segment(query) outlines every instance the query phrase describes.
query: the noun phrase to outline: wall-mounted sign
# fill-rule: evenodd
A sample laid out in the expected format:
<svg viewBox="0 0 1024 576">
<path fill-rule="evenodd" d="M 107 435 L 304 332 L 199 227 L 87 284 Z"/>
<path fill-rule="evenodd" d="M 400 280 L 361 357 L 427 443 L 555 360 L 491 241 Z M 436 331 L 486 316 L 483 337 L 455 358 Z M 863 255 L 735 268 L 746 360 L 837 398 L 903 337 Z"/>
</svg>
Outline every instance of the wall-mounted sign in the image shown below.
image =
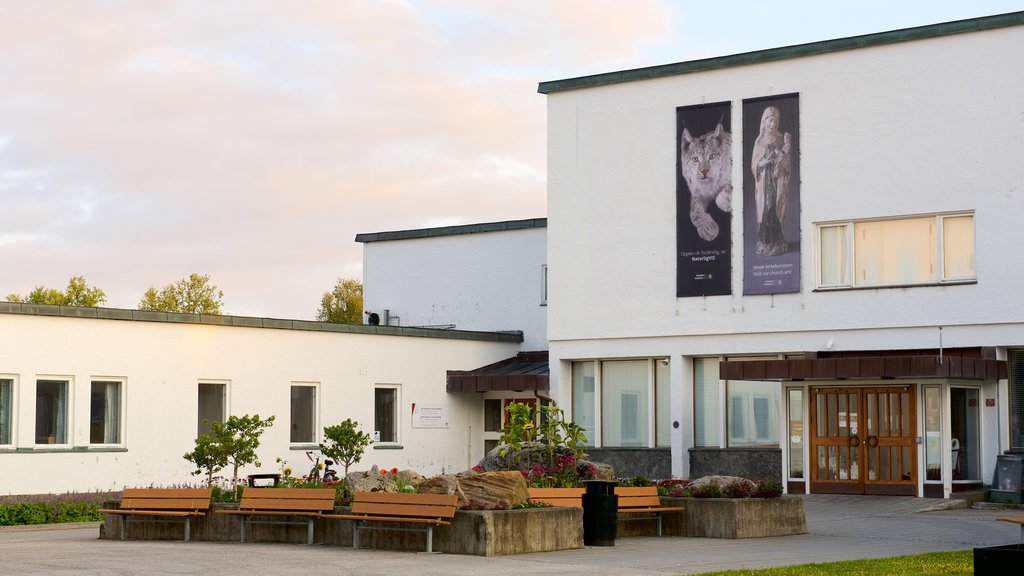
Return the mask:
<svg viewBox="0 0 1024 576">
<path fill-rule="evenodd" d="M 412 403 L 412 428 L 448 428 L 448 408 L 447 404 L 432 403 Z"/>
</svg>

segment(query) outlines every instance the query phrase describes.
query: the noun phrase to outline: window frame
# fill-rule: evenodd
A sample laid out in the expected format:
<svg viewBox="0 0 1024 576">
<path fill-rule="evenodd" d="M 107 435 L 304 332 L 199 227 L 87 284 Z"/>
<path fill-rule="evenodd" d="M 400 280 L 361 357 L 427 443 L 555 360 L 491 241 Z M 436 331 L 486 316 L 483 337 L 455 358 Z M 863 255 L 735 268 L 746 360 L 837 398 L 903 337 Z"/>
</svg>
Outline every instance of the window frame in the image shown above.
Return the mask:
<svg viewBox="0 0 1024 576">
<path fill-rule="evenodd" d="M 292 381 L 289 387 L 289 443 L 293 446 L 310 445 L 317 444 L 320 430 L 319 422 L 320 410 L 320 387 L 318 382 Z M 309 431 L 312 437 L 308 440 L 298 440 L 294 439 L 296 422 L 295 392 L 296 388 L 307 388 L 312 389 L 312 397 L 311 404 L 308 408 L 309 412 L 308 416 L 311 428 Z"/>
<path fill-rule="evenodd" d="M 897 287 L 968 284 L 977 282 L 976 255 L 977 244 L 976 233 L 976 217 L 973 210 L 887 217 L 815 222 L 815 291 L 824 291 Z M 889 222 L 893 223 L 932 219 L 931 253 L 929 257 L 933 263 L 930 279 L 894 282 L 859 283 L 857 279 L 857 225 Z M 950 275 L 946 270 L 947 264 L 945 220 L 967 217 L 971 219 L 971 263 L 972 275 Z M 839 250 L 831 260 L 837 264 L 826 266 L 824 260 L 826 255 L 823 234 L 827 230 L 838 230 Z M 826 283 L 823 277 L 826 269 L 835 270 L 839 278 L 834 282 Z"/>
<path fill-rule="evenodd" d="M 125 442 L 125 397 L 126 379 L 118 377 L 95 376 L 90 378 L 89 427 L 89 446 L 123 446 Z M 94 416 L 93 391 L 96 384 L 116 385 L 117 396 L 115 409 L 116 413 L 112 419 L 116 424 L 116 438 L 112 441 L 107 441 L 107 419 L 110 402 L 108 398 L 104 397 L 104 418 L 102 422 L 104 426 L 103 441 L 94 441 L 93 436 Z"/>
<path fill-rule="evenodd" d="M 373 441 L 375 446 L 396 446 L 401 444 L 401 438 L 402 422 L 401 420 L 402 410 L 400 410 L 401 402 L 401 385 L 397 384 L 376 384 L 374 387 L 374 398 L 373 402 L 374 412 L 374 421 Z M 393 421 L 393 432 L 394 438 L 391 440 L 382 440 L 383 436 L 378 429 L 378 413 L 379 407 L 378 405 L 377 392 L 381 390 L 394 390 L 394 397 L 391 417 Z"/>
<path fill-rule="evenodd" d="M 18 379 L 16 375 L 10 374 L 0 374 L 0 423 L 7 422 L 6 437 L 3 433 L 3 429 L 0 427 L 0 447 L 15 447 L 17 440 L 16 436 L 17 426 L 17 415 L 18 411 L 14 409 L 17 403 Z M 6 386 L 7 392 L 3 393 Z"/>
<path fill-rule="evenodd" d="M 230 408 L 229 404 L 230 394 L 230 382 L 226 380 L 208 379 L 200 379 L 197 383 L 196 391 L 197 423 L 197 438 L 209 432 L 210 428 L 210 424 L 203 424 L 204 415 L 200 405 L 201 397 L 200 390 L 202 386 L 221 386 L 221 417 L 220 422 L 225 422 L 230 414 Z M 211 420 L 211 424 L 216 420 Z"/>
<path fill-rule="evenodd" d="M 35 398 L 33 406 L 35 415 L 33 441 L 35 446 L 49 447 L 53 446 L 66 447 L 72 445 L 73 433 L 73 397 L 72 393 L 74 378 L 70 376 L 46 375 L 38 375 L 35 380 Z M 39 388 L 41 383 L 56 383 L 62 385 L 63 405 L 59 403 L 52 411 L 60 412 L 54 415 L 53 422 L 54 442 L 39 442 L 40 436 L 39 408 L 40 392 Z M 59 432 L 63 427 L 63 435 Z"/>
</svg>

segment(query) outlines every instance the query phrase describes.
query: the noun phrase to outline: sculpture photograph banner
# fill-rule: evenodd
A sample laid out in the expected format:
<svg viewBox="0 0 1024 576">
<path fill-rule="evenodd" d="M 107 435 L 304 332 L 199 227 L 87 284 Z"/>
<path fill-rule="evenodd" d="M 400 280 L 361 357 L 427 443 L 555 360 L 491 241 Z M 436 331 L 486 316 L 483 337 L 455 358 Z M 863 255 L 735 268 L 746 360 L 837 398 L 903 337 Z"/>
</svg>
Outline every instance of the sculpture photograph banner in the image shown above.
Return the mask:
<svg viewBox="0 0 1024 576">
<path fill-rule="evenodd" d="M 686 297 L 731 294 L 732 153 L 731 103 L 725 102 L 677 108 L 676 170 L 677 232 L 677 297 Z"/>
<path fill-rule="evenodd" d="M 743 295 L 790 293 L 800 292 L 800 177 L 799 154 L 799 110 L 797 93 L 743 101 L 743 275 Z"/>
</svg>

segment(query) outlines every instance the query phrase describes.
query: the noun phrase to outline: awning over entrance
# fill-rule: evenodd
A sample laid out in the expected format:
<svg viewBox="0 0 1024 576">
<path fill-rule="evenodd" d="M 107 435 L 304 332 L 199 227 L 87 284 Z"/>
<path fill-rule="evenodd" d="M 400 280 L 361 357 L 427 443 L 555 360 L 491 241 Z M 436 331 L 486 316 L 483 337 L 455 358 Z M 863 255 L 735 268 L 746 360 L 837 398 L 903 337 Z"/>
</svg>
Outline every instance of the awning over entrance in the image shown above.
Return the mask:
<svg viewBox="0 0 1024 576">
<path fill-rule="evenodd" d="M 889 351 L 875 351 L 849 352 L 827 357 L 822 353 L 809 353 L 807 358 L 778 360 L 737 360 L 723 361 L 719 363 L 720 378 L 724 380 L 757 380 L 788 381 L 861 379 L 915 379 L 952 378 L 970 380 L 991 380 L 1007 378 L 1007 362 L 989 357 L 986 349 L 958 349 L 942 355 L 928 351 L 911 351 L 900 353 Z"/>
<path fill-rule="evenodd" d="M 540 352 L 521 352 L 514 357 L 469 371 L 457 371 L 451 370 L 447 372 L 447 392 L 530 391 L 540 391 L 545 392 L 549 390 L 549 374 L 548 351 Z"/>
</svg>

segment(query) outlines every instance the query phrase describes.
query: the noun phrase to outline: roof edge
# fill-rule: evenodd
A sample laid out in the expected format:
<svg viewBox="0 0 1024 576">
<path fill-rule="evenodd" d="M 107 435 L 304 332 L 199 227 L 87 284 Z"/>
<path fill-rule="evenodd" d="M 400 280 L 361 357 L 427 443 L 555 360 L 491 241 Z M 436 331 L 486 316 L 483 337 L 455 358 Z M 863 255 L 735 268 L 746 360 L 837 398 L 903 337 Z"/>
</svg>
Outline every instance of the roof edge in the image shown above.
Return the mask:
<svg viewBox="0 0 1024 576">
<path fill-rule="evenodd" d="M 240 316 L 175 313 L 99 307 L 81 307 L 0 302 L 0 315 L 17 315 L 165 323 L 309 331 L 339 333 L 365 334 L 499 342 L 522 343 L 524 339 L 522 331 L 491 332 L 378 325 L 342 324 L 312 321 Z"/>
<path fill-rule="evenodd" d="M 547 228 L 547 218 L 535 218 L 531 219 L 504 221 L 441 227 L 356 234 L 355 242 L 367 243 L 372 242 L 450 236 L 455 235 L 483 233 L 540 228 Z"/>
<path fill-rule="evenodd" d="M 1007 13 L 856 36 L 704 59 L 611 72 L 539 83 L 538 92 L 543 94 L 595 87 L 640 80 L 645 80 L 691 73 L 781 60 L 915 40 L 934 38 L 949 35 L 1024 25 L 1024 11 Z"/>
</svg>

